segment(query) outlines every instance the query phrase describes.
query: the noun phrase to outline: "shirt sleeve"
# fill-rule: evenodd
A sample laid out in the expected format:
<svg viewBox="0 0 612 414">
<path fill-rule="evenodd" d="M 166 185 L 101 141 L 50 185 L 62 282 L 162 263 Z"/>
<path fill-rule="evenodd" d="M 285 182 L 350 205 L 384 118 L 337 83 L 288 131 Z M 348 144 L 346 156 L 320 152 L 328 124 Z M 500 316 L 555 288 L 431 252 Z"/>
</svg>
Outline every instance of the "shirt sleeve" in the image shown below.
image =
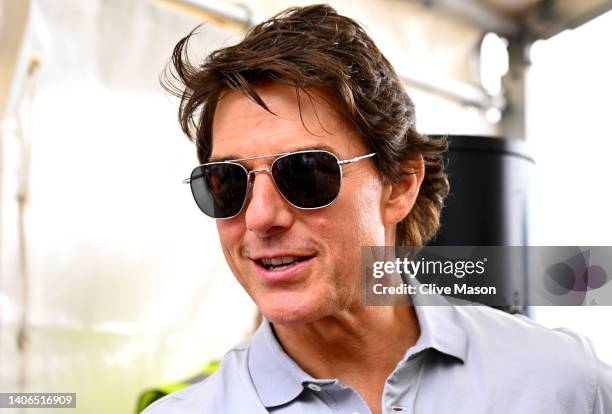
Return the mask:
<svg viewBox="0 0 612 414">
<path fill-rule="evenodd" d="M 600 360 L 597 360 L 597 382 L 593 413 L 596 414 L 612 413 L 612 366 Z"/>
</svg>

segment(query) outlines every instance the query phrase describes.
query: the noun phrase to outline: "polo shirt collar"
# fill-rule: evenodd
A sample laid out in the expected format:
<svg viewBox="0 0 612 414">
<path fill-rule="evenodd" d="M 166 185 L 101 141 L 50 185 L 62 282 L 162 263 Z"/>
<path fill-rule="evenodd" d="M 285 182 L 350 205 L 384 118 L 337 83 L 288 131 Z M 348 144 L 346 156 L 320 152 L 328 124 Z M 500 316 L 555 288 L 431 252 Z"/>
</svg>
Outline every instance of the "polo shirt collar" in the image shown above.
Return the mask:
<svg viewBox="0 0 612 414">
<path fill-rule="evenodd" d="M 464 363 L 467 355 L 469 340 L 467 334 L 458 319 L 457 310 L 454 306 L 447 302 L 434 305 L 420 305 L 415 306 L 416 315 L 420 325 L 421 333 L 420 337 L 412 348 L 412 353 L 416 353 L 425 349 L 432 348 L 440 352 L 455 357 Z M 439 298 L 446 302 L 444 297 Z"/>
<path fill-rule="evenodd" d="M 304 383 L 316 383 L 320 384 L 334 382 L 334 380 L 317 380 L 302 370 L 283 350 L 274 333 L 270 322 L 264 319 L 261 325 L 251 340 L 249 349 L 248 364 L 251 377 L 260 399 L 265 407 L 269 408 L 285 404 L 297 398 L 304 389 Z M 416 314 L 420 325 L 421 335 L 415 344 L 407 350 L 403 361 L 427 349 L 434 349 L 444 354 L 452 356 L 464 362 L 466 357 L 468 345 L 468 337 L 458 321 L 455 308 L 440 295 L 441 302 L 435 305 L 415 306 Z"/>
<path fill-rule="evenodd" d="M 248 363 L 250 374 L 258 394 L 264 406 L 268 408 L 284 404 L 296 398 L 303 390 L 303 383 L 316 380 L 303 371 L 285 352 L 280 345 L 269 322 L 265 318 L 251 340 L 249 350 Z"/>
</svg>

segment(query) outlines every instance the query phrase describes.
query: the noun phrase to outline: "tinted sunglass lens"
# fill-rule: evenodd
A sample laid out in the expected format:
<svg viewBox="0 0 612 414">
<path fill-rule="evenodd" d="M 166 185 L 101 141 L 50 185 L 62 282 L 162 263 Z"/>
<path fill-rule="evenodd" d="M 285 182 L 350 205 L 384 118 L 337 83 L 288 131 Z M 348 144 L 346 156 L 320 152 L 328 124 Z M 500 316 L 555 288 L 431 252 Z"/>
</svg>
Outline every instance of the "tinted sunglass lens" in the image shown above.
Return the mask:
<svg viewBox="0 0 612 414">
<path fill-rule="evenodd" d="M 332 154 L 325 152 L 303 152 L 288 155 L 277 159 L 272 167 L 272 173 L 278 189 L 290 203 L 301 208 L 319 208 L 332 203 L 339 194 L 341 181 L 341 173 L 338 161 Z"/>
<path fill-rule="evenodd" d="M 191 189 L 196 203 L 203 213 L 213 218 L 226 218 L 231 217 L 239 213 L 244 203 L 247 191 L 247 185 L 248 177 L 246 171 L 238 165 L 221 163 L 201 166 L 194 169 L 191 176 Z"/>
</svg>

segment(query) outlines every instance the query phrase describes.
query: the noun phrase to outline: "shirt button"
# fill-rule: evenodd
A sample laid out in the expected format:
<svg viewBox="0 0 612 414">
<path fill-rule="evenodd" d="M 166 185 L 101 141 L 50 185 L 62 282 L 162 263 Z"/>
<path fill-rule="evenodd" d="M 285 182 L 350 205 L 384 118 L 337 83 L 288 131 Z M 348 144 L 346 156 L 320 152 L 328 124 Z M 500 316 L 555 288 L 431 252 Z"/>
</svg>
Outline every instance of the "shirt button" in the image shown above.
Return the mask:
<svg viewBox="0 0 612 414">
<path fill-rule="evenodd" d="M 319 385 L 310 383 L 309 385 L 308 383 L 308 388 L 314 391 L 320 392 L 322 389 Z"/>
</svg>

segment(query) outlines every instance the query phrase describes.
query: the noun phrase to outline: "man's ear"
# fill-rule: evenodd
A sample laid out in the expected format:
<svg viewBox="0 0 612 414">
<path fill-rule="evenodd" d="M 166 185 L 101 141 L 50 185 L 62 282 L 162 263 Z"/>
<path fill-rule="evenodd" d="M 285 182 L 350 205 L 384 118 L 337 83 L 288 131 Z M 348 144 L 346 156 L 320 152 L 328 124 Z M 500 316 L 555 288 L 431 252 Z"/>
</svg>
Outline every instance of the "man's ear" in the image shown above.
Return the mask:
<svg viewBox="0 0 612 414">
<path fill-rule="evenodd" d="M 382 217 L 384 225 L 390 225 L 397 224 L 406 217 L 413 207 L 419 193 L 420 187 L 424 177 L 425 170 L 424 161 L 420 154 L 413 158 L 403 162 L 403 169 L 408 173 L 397 182 L 388 182 L 384 184 L 382 203 Z"/>
</svg>

